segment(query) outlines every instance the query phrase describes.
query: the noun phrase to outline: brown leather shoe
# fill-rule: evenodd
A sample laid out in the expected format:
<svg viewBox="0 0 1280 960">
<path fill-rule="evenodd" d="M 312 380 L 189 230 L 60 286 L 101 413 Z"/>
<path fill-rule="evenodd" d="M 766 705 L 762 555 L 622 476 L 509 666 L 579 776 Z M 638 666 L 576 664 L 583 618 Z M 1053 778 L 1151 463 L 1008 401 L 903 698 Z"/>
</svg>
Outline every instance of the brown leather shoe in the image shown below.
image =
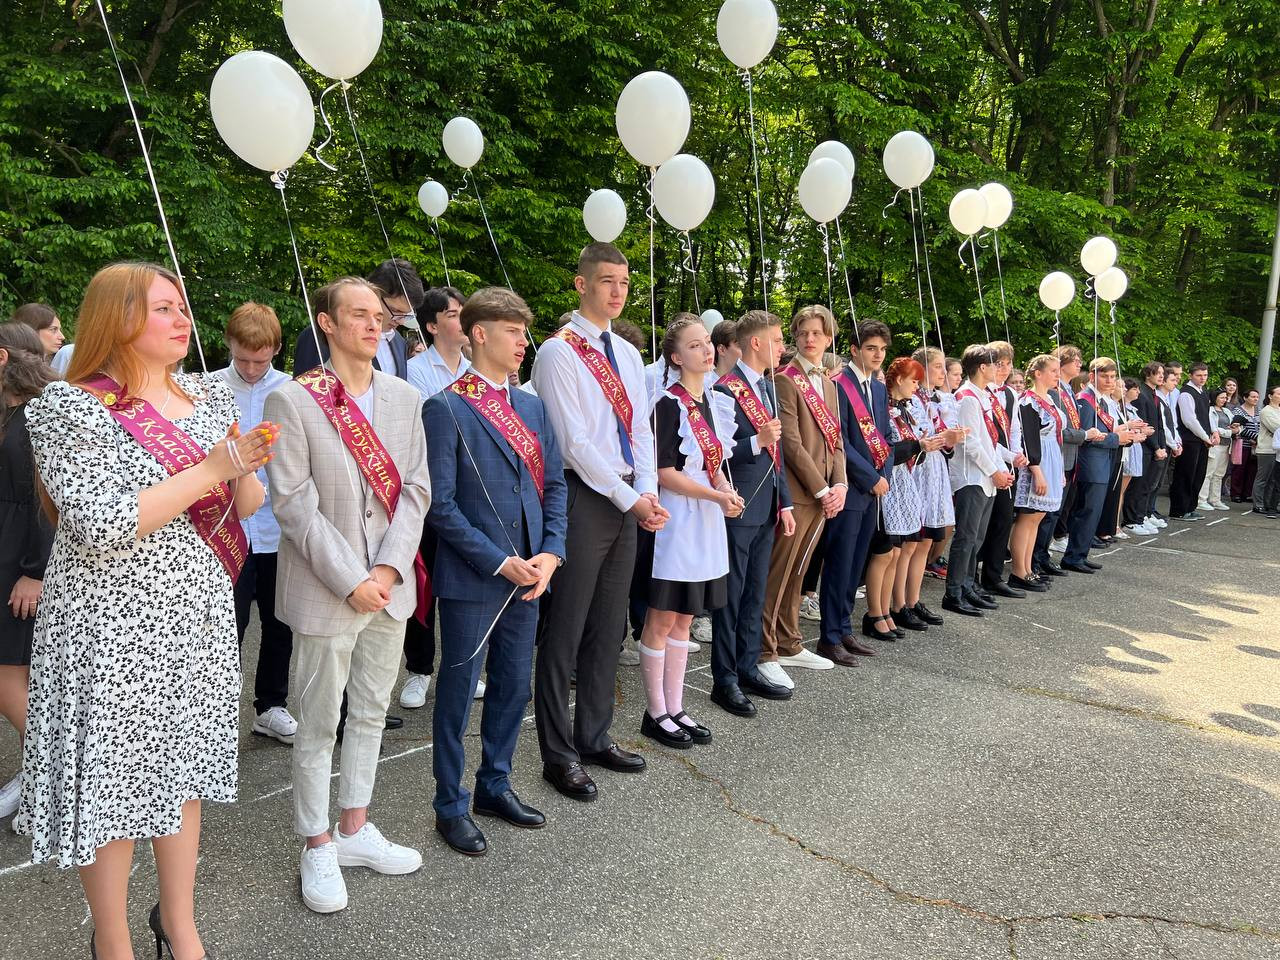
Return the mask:
<svg viewBox="0 0 1280 960">
<path fill-rule="evenodd" d="M 857 665 L 857 659 L 842 646 L 819 642 L 816 646 L 815 651 L 818 655 L 830 660 L 838 665 L 853 667 Z"/>
<path fill-rule="evenodd" d="M 847 635 L 841 638 L 841 644 L 845 650 L 852 654 L 863 656 L 875 656 L 876 652 L 873 649 L 861 644 L 851 635 Z"/>
<path fill-rule="evenodd" d="M 579 763 L 574 762 L 566 765 L 562 764 L 545 763 L 543 769 L 543 778 L 563 795 L 581 801 L 591 801 L 597 798 L 597 789 L 595 783 Z"/>
</svg>

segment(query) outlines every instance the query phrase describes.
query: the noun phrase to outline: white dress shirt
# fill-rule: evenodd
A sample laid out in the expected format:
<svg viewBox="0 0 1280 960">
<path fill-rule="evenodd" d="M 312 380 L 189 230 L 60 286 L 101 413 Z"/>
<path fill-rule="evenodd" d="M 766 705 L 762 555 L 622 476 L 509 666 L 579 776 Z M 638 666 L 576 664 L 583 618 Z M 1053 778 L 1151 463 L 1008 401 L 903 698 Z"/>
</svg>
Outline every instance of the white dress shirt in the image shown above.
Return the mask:
<svg viewBox="0 0 1280 960">
<path fill-rule="evenodd" d="M 375 357 L 380 371 L 395 376 L 396 372 L 395 360 L 391 345 L 391 338 L 397 335 L 395 328 L 381 333 Z"/>
<path fill-rule="evenodd" d="M 1207 443 L 1211 441 L 1211 436 L 1201 424 L 1196 413 L 1196 396 L 1188 391 L 1203 392 L 1193 383 L 1188 382 L 1178 395 L 1176 409 L 1178 422 L 1185 427 L 1195 436 Z"/>
<path fill-rule="evenodd" d="M 951 485 L 953 493 L 964 487 L 974 485 L 981 486 L 987 496 L 995 496 L 995 487 L 991 475 L 1004 470 L 1005 466 L 992 441 L 986 425 L 986 417 L 990 416 L 992 396 L 986 389 L 979 388 L 967 380 L 956 393 L 957 407 L 957 426 L 970 428 L 969 436 L 957 445 L 950 462 Z M 961 396 L 968 390 L 972 393 Z"/>
<path fill-rule="evenodd" d="M 1179 424 L 1179 404 L 1181 393 L 1180 389 L 1175 388 L 1166 393 L 1161 394 L 1170 410 L 1173 418 L 1175 433 Z"/>
<path fill-rule="evenodd" d="M 65 378 L 68 369 L 74 352 L 74 343 L 65 343 L 57 352 L 51 362 L 52 367 L 59 376 Z"/>
<path fill-rule="evenodd" d="M 272 367 L 256 383 L 250 384 L 242 378 L 233 364 L 213 373 L 231 387 L 240 413 L 241 430 L 247 430 L 262 422 L 265 401 L 269 394 L 291 379 L 289 375 Z M 280 529 L 271 507 L 270 490 L 266 470 L 264 466 L 255 472 L 263 486 L 265 497 L 262 506 L 250 517 L 241 519 L 252 553 L 273 553 L 278 551 Z"/>
<path fill-rule="evenodd" d="M 622 338 L 610 335 L 621 382 L 632 406 L 631 443 L 634 468 L 622 457 L 618 419 L 596 379 L 571 345 L 554 335 L 543 342 L 536 354 L 531 379 L 545 406 L 562 453 L 565 467 L 574 471 L 589 487 L 612 501 L 621 511 L 629 511 L 643 493 L 657 493 L 654 440 L 648 417 L 644 364 L 639 352 Z M 605 354 L 600 328 L 575 311 L 568 327 L 584 338 L 591 348 Z M 621 479 L 634 470 L 634 487 Z"/>
<path fill-rule="evenodd" d="M 996 403 L 1005 411 L 1008 429 L 1006 433 L 1009 443 L 1008 447 L 1000 444 L 995 445 L 997 453 L 1007 466 L 1011 468 L 1017 456 L 1021 451 L 1022 439 L 1020 418 L 1016 401 L 1016 396 L 1013 406 L 1014 413 L 1010 415 L 1004 402 L 1008 396 L 1006 392 L 1009 388 L 990 385 L 988 389 L 993 407 Z"/>
<path fill-rule="evenodd" d="M 444 359 L 433 344 L 421 353 L 409 359 L 407 366 L 407 381 L 417 389 L 425 400 L 449 386 L 470 370 L 470 361 L 462 354 L 456 372 L 450 370 Z"/>
</svg>

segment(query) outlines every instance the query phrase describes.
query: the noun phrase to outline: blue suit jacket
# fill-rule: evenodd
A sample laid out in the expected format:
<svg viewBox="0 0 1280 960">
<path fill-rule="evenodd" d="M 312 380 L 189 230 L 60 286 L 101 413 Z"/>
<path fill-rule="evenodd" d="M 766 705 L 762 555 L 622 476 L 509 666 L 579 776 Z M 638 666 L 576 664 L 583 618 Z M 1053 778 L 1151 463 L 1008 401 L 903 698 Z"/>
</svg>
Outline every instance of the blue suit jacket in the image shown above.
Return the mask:
<svg viewBox="0 0 1280 960">
<path fill-rule="evenodd" d="M 309 326 L 305 326 L 299 334 L 295 344 L 292 369 L 295 376 L 305 372 L 319 365 L 321 360 L 316 348 L 316 338 Z M 395 370 L 381 371 L 393 375 L 403 380 L 407 380 L 407 342 L 403 336 L 398 335 L 391 337 L 390 344 L 394 360 Z M 328 346 L 326 342 L 323 346 L 323 357 L 326 362 L 329 358 Z M 374 363 L 375 369 L 381 369 L 375 357 Z"/>
<path fill-rule="evenodd" d="M 1083 443 L 1080 447 L 1077 460 L 1077 483 L 1099 483 L 1106 484 L 1110 482 L 1115 456 L 1119 448 L 1119 438 L 1096 415 L 1092 406 L 1081 396 L 1076 401 L 1081 423 L 1081 429 L 1086 430 L 1095 427 L 1106 434 L 1105 439 L 1100 441 Z"/>
<path fill-rule="evenodd" d="M 889 457 L 879 471 L 874 467 L 871 452 L 857 422 L 852 405 L 843 387 L 837 382 L 841 426 L 846 462 L 846 472 L 849 485 L 844 506 L 844 510 L 864 510 L 873 498 L 871 491 L 880 478 L 888 479 L 893 467 L 893 457 Z M 887 390 L 883 384 L 874 379 L 870 381 L 872 391 L 873 413 L 877 428 L 888 443 L 890 433 Z M 843 373 L 850 377 L 856 376 L 845 366 Z"/>
<path fill-rule="evenodd" d="M 447 389 L 431 397 L 422 408 L 433 497 L 427 519 L 439 536 L 432 578 L 433 593 L 440 598 L 501 602 L 510 592 L 512 583 L 495 572 L 513 550 L 521 551 L 526 530 L 531 556 L 544 551 L 564 558 L 567 527 L 567 493 L 561 456 L 541 399 L 517 388 L 510 391 L 513 408 L 541 441 L 545 471 L 544 498 L 540 501 L 532 476 L 507 441 L 462 398 Z"/>
<path fill-rule="evenodd" d="M 758 434 L 735 399 L 734 405 L 735 427 L 733 454 L 727 464 L 733 483 L 739 494 L 748 501 L 746 509 L 739 517 L 725 519 L 728 526 L 756 526 L 775 523 L 779 509 L 793 506 L 784 470 L 776 470 L 767 449 L 762 449 L 758 455 L 753 455 L 751 440 Z M 713 388 L 732 397 L 732 393 L 728 388 L 717 385 Z"/>
</svg>

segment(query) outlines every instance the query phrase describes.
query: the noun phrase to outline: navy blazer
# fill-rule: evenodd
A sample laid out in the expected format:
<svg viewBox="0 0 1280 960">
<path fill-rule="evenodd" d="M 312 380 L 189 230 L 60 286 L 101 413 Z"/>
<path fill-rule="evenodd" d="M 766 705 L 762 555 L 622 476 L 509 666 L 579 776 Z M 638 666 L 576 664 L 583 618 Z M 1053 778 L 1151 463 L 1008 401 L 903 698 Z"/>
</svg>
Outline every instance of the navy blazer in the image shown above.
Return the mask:
<svg viewBox="0 0 1280 960">
<path fill-rule="evenodd" d="M 295 344 L 292 369 L 294 377 L 319 365 L 321 361 L 316 349 L 316 338 L 310 326 L 306 326 L 299 334 Z M 393 375 L 403 380 L 407 380 L 407 342 L 403 336 L 395 335 L 389 341 L 395 364 L 394 371 L 381 371 Z M 328 343 L 323 343 L 323 357 L 326 362 L 329 358 Z M 375 357 L 374 368 L 381 370 Z"/>
<path fill-rule="evenodd" d="M 777 470 L 767 449 L 761 449 L 759 455 L 753 454 L 751 440 L 758 434 L 739 404 L 734 400 L 735 428 L 733 453 L 727 466 L 737 493 L 747 501 L 746 509 L 739 517 L 725 519 L 728 526 L 756 526 L 775 523 L 778 511 L 793 506 L 784 470 Z M 732 391 L 718 383 L 714 389 L 733 397 Z"/>
<path fill-rule="evenodd" d="M 1114 458 L 1119 449 L 1119 437 L 1102 422 L 1095 414 L 1093 406 L 1083 398 L 1083 391 L 1076 401 L 1083 431 L 1095 427 L 1105 434 L 1104 440 L 1087 441 L 1080 446 L 1077 461 L 1077 482 L 1110 484 L 1114 462 Z"/>
<path fill-rule="evenodd" d="M 541 442 L 544 465 L 544 497 L 540 500 L 531 474 L 507 441 L 464 399 L 448 389 L 433 395 L 422 407 L 433 498 L 427 519 L 439 536 L 432 578 L 433 593 L 439 597 L 483 602 L 504 600 L 514 585 L 496 572 L 515 547 L 518 552 L 527 544 L 532 556 L 544 551 L 564 558 L 567 527 L 567 490 L 562 459 L 541 399 L 517 388 L 510 391 L 513 408 Z"/>
<path fill-rule="evenodd" d="M 844 510 L 863 510 L 874 497 L 871 491 L 880 478 L 888 480 L 893 467 L 893 456 L 889 457 L 878 471 L 874 467 L 870 449 L 857 422 L 853 409 L 844 388 L 837 382 L 841 426 L 846 462 L 846 472 L 849 485 L 844 506 Z M 872 391 L 872 413 L 879 431 L 888 443 L 890 434 L 887 388 L 877 380 L 872 379 L 870 383 Z M 848 377 L 856 377 L 846 365 L 845 372 Z"/>
</svg>

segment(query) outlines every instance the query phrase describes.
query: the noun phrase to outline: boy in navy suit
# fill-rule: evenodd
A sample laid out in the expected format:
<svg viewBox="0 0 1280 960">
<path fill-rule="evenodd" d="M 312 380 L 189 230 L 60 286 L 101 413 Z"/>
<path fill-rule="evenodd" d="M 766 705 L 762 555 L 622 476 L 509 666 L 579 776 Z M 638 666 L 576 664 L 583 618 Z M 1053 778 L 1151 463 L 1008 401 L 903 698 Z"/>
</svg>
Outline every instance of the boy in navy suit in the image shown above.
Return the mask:
<svg viewBox="0 0 1280 960">
<path fill-rule="evenodd" d="M 471 370 L 423 405 L 434 497 L 428 519 L 439 537 L 432 582 L 441 617 L 441 656 L 433 720 L 436 829 L 455 851 L 474 856 L 485 853 L 488 843 L 468 813 L 470 794 L 461 784 L 465 735 L 473 693 L 483 667 L 488 677 L 481 727 L 482 757 L 476 780 L 473 811 L 526 829 L 544 826 L 544 815 L 518 800 L 509 780 L 511 764 L 530 686 L 539 601 L 564 556 L 567 525 L 565 469 L 541 399 L 509 385 L 509 376 L 519 370 L 533 318 L 525 302 L 508 289 L 487 287 L 472 296 L 461 311 L 461 325 L 472 346 Z"/>
</svg>

